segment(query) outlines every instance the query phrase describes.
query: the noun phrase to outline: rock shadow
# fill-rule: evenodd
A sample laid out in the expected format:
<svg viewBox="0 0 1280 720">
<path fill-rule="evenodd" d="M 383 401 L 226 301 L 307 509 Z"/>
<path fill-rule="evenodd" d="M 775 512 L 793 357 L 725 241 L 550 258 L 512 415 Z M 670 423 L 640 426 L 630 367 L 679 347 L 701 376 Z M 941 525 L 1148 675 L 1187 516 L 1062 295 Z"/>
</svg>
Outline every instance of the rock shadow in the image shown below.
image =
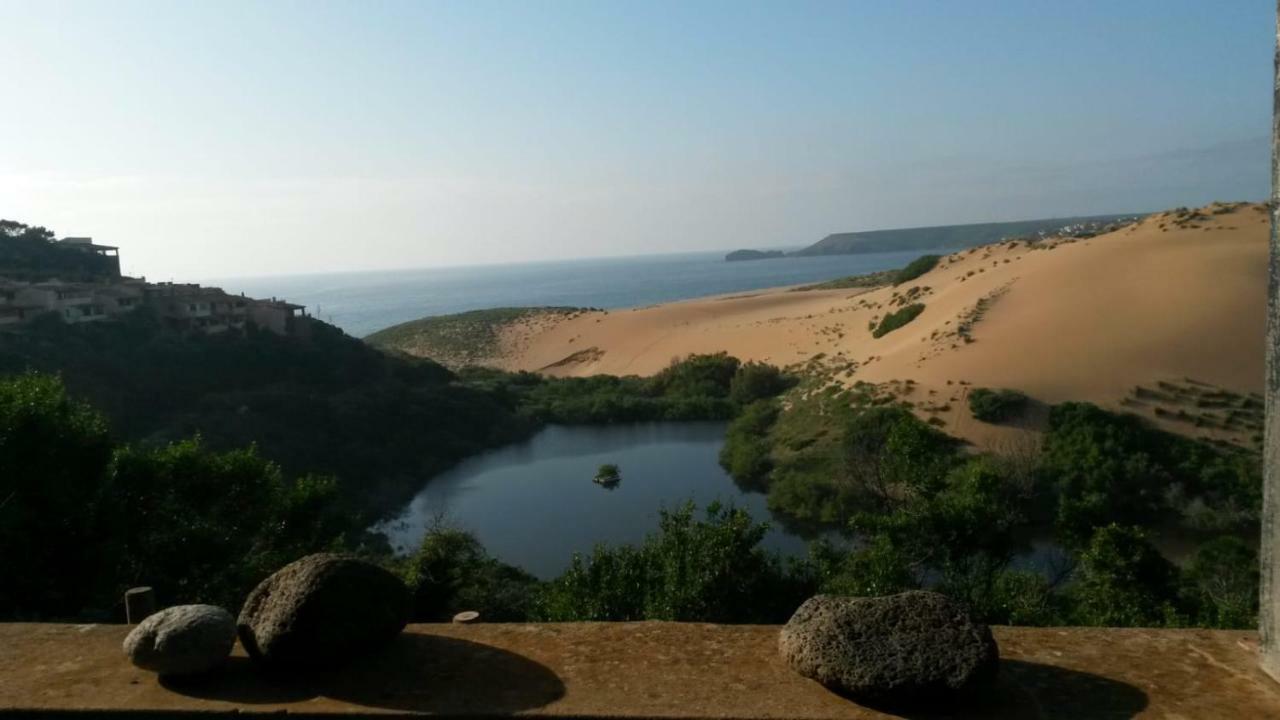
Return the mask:
<svg viewBox="0 0 1280 720">
<path fill-rule="evenodd" d="M 566 689 L 558 676 L 544 665 L 507 650 L 461 639 L 416 633 L 402 633 L 384 648 L 335 668 L 312 671 L 273 672 L 244 658 L 235 658 L 221 671 L 198 677 L 162 680 L 164 687 L 189 696 L 249 704 L 280 704 L 324 697 L 373 709 L 436 714 L 504 715 L 541 707 L 562 698 Z"/>
<path fill-rule="evenodd" d="M 1019 660 L 1002 660 L 994 687 L 975 695 L 946 703 L 895 705 L 851 698 L 865 707 L 911 720 L 941 720 L 951 718 L 988 718 L 994 720 L 1127 720 L 1135 717 L 1148 707 L 1147 693 L 1133 685 L 1090 673 Z"/>
<path fill-rule="evenodd" d="M 200 675 L 169 677 L 159 678 L 160 685 L 174 693 L 201 699 L 218 700 L 249 705 L 294 703 L 310 699 L 318 695 L 310 678 L 300 675 L 273 673 L 246 657 L 236 656 L 230 657 L 223 667 Z"/>
</svg>

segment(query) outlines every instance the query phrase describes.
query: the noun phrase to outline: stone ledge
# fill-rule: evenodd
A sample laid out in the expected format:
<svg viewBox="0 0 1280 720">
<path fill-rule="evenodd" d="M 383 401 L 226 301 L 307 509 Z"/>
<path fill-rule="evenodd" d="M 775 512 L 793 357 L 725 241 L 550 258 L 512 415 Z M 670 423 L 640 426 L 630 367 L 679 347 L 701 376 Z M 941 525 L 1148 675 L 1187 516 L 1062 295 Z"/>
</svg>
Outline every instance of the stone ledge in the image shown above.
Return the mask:
<svg viewBox="0 0 1280 720">
<path fill-rule="evenodd" d="M 255 670 L 239 648 L 224 672 L 199 681 L 163 681 L 130 665 L 120 650 L 128 625 L 0 624 L 0 713 L 107 714 L 116 716 L 245 713 L 358 716 L 426 713 L 447 716 L 501 716 L 517 713 L 563 718 L 893 718 L 852 703 L 789 671 L 777 655 L 777 627 L 654 623 L 412 625 L 389 650 L 340 670 L 304 677 L 267 678 Z M 1280 717 L 1280 687 L 1257 668 L 1256 633 L 1230 631 L 993 627 L 1004 660 L 1000 684 L 990 703 L 963 716 L 1002 718 L 1245 718 Z"/>
</svg>

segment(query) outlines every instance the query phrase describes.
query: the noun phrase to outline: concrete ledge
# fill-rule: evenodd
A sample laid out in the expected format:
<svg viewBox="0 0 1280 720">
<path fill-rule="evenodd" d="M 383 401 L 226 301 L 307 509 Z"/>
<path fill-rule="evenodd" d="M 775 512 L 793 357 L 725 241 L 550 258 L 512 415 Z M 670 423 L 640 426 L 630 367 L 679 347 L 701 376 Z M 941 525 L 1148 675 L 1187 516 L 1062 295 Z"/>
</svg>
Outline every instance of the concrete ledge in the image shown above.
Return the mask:
<svg viewBox="0 0 1280 720">
<path fill-rule="evenodd" d="M 850 702 L 789 671 L 776 652 L 777 627 L 662 623 L 582 623 L 566 624 L 414 625 L 389 650 L 340 670 L 307 676 L 269 677 L 257 671 L 239 648 L 224 672 L 196 681 L 163 681 L 128 664 L 120 649 L 128 625 L 0 624 L 0 713 L 105 714 L 122 716 L 286 712 L 290 715 L 370 715 L 426 713 L 447 716 L 501 716 L 519 713 L 565 718 L 892 718 Z M 1001 628 L 994 628 L 1003 659 L 1001 684 L 990 703 L 961 715 L 1000 718 L 1247 718 L 1280 717 L 1280 687 L 1259 670 L 1255 633 L 1222 631 Z"/>
</svg>

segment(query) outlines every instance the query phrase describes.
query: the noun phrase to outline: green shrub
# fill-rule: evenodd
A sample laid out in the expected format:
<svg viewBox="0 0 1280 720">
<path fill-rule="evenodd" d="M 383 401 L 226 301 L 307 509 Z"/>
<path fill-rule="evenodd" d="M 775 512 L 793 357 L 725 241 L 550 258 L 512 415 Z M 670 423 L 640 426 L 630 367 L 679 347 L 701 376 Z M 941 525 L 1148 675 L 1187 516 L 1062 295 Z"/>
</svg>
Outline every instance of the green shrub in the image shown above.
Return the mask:
<svg viewBox="0 0 1280 720">
<path fill-rule="evenodd" d="M 1205 627 L 1251 629 L 1256 628 L 1259 599 L 1259 567 L 1255 546 L 1236 537 L 1225 536 L 1209 541 L 1198 548 L 1184 572 L 1184 595 L 1195 609 L 1197 624 Z"/>
<path fill-rule="evenodd" d="M 1077 624 L 1116 627 L 1133 627 L 1175 625 L 1180 624 L 1179 613 L 1175 602 L 1177 598 L 1177 569 L 1152 546 L 1142 528 L 1118 526 L 1114 523 L 1097 529 L 1080 557 L 1079 578 L 1071 590 L 1074 609 L 1073 619 Z"/>
<path fill-rule="evenodd" d="M 740 366 L 731 379 L 728 396 L 731 401 L 740 406 L 746 406 L 756 401 L 774 397 L 794 384 L 794 380 L 785 374 L 775 366 L 757 362 L 748 362 Z"/>
<path fill-rule="evenodd" d="M 1174 520 L 1194 530 L 1211 529 L 1216 532 L 1245 531 L 1255 528 L 1261 505 L 1261 471 L 1258 453 L 1213 446 L 1152 428 L 1137 416 L 1112 413 L 1087 403 L 1064 403 L 1051 409 L 1039 474 L 1057 495 L 1057 526 L 1059 540 L 1072 547 L 1083 547 L 1095 530 L 1109 524 L 1155 526 Z"/>
<path fill-rule="evenodd" d="M 884 316 L 872 332 L 873 338 L 879 338 L 890 332 L 904 326 L 913 320 L 924 311 L 925 305 L 921 303 L 914 303 L 901 308 Z"/>
<path fill-rule="evenodd" d="M 538 586 L 537 580 L 524 571 L 491 558 L 473 535 L 460 530 L 434 527 L 425 536 L 417 552 L 405 561 L 404 578 L 414 597 L 413 620 L 420 622 L 446 622 L 461 611 L 478 611 L 485 622 L 514 622 L 527 620 L 531 613 Z"/>
<path fill-rule="evenodd" d="M 0 380 L 0 556 L 6 558 L 6 575 L 0 587 L 0 612 L 4 617 L 113 619 L 123 590 L 134 585 L 152 585 L 165 605 L 204 602 L 236 608 L 250 589 L 266 575 L 302 555 L 323 550 L 359 549 L 361 523 L 340 500 L 334 480 L 317 476 L 289 477 L 251 448 L 220 453 L 207 450 L 198 438 L 156 447 L 113 447 L 101 416 L 87 406 L 69 398 L 59 378 L 27 375 Z"/>
<path fill-rule="evenodd" d="M 108 572 L 108 551 L 100 525 L 110 494 L 105 487 L 112 446 L 104 419 L 90 407 L 69 397 L 57 377 L 28 374 L 0 380 L 0 555 L 6 567 L 0 582 L 0 617 L 9 618 L 69 617 L 83 608 Z"/>
<path fill-rule="evenodd" d="M 701 521 L 694 519 L 694 506 L 690 502 L 678 510 L 662 512 L 658 533 L 648 536 L 641 546 L 597 547 L 588 559 L 576 554 L 568 571 L 545 586 L 538 613 L 541 619 L 551 621 L 604 620 L 668 620 L 737 623 L 773 623 L 785 621 L 799 604 L 815 591 L 816 583 L 811 575 L 801 570 L 787 571 L 777 559 L 759 547 L 768 525 L 755 523 L 745 511 L 712 504 Z"/>
<path fill-rule="evenodd" d="M 969 393 L 968 401 L 973 418 L 988 423 L 998 423 L 1017 418 L 1025 409 L 1029 399 L 1025 394 L 1019 391 L 1010 389 L 1001 389 L 975 388 Z"/>
<path fill-rule="evenodd" d="M 729 425 L 719 456 L 720 465 L 737 481 L 751 487 L 761 487 L 772 467 L 768 434 L 778 417 L 779 409 L 773 400 L 758 400 L 746 407 Z"/>
<path fill-rule="evenodd" d="M 939 255 L 923 255 L 910 263 L 896 272 L 893 278 L 893 284 L 898 285 L 904 283 L 922 276 L 936 267 L 941 258 Z"/>
</svg>

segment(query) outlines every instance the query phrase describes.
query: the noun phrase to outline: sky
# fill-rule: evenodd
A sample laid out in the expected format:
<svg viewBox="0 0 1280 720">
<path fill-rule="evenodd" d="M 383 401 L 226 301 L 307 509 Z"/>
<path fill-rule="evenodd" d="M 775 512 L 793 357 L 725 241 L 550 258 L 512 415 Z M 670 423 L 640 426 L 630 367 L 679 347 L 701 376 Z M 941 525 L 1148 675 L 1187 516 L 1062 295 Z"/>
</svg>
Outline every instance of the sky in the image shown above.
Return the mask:
<svg viewBox="0 0 1280 720">
<path fill-rule="evenodd" d="M 73 2 L 0 0 L 0 216 L 120 246 L 124 271 L 156 280 L 411 268 L 723 249 L 801 246 L 840 231 L 1153 210 L 1220 200 L 1261 200 L 1267 195 L 1275 7 L 1271 0 L 895 0 L 834 2 L 587 2 L 391 2 Z"/>
</svg>

